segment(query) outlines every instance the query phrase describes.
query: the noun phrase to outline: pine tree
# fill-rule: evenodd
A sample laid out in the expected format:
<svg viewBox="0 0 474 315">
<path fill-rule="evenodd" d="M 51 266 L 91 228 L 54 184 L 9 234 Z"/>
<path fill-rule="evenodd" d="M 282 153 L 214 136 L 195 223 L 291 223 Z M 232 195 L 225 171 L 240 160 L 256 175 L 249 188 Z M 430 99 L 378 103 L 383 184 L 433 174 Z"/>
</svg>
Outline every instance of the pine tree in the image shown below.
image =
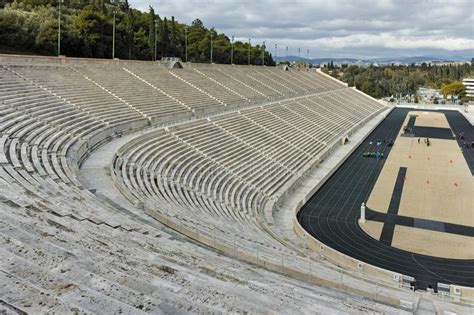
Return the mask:
<svg viewBox="0 0 474 315">
<path fill-rule="evenodd" d="M 161 34 L 161 57 L 165 57 L 168 56 L 170 46 L 169 31 L 167 18 L 165 17 L 162 23 Z"/>
<path fill-rule="evenodd" d="M 170 29 L 171 29 L 169 33 L 170 45 L 170 49 L 169 54 L 172 56 L 177 56 L 176 41 L 176 25 L 174 16 L 172 16 L 170 24 Z"/>
<path fill-rule="evenodd" d="M 149 17 L 150 21 L 149 28 L 149 34 L 148 38 L 149 38 L 148 42 L 150 50 L 150 55 L 152 56 L 152 60 L 156 59 L 155 58 L 155 45 L 156 37 L 155 39 L 156 33 L 156 29 L 155 25 L 156 21 L 155 13 L 153 8 L 150 4 L 149 9 Z"/>
</svg>

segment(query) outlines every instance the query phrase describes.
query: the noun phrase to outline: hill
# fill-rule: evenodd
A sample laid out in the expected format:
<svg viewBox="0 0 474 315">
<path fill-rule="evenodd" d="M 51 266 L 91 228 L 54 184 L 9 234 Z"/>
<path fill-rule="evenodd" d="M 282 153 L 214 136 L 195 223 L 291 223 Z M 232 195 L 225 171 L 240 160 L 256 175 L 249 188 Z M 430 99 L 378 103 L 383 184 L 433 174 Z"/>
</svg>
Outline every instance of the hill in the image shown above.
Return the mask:
<svg viewBox="0 0 474 315">
<path fill-rule="evenodd" d="M 93 0 L 89 1 L 70 0 L 61 6 L 61 44 L 58 50 L 58 17 L 59 7 L 49 1 L 35 0 L 17 0 L 8 2 L 0 12 L 0 43 L 4 52 L 19 51 L 30 54 L 53 55 L 59 54 L 74 57 L 101 58 L 112 58 L 113 54 L 114 28 L 115 24 L 115 58 L 135 60 L 152 60 L 164 57 L 176 57 L 193 62 L 211 62 L 211 41 L 213 46 L 212 63 L 231 63 L 231 42 L 228 36 L 204 25 L 200 19 L 196 19 L 189 25 L 176 21 L 173 16 L 169 19 L 156 13 L 151 5 L 148 12 L 143 12 L 131 7 L 128 0 L 118 2 Z M 234 64 L 248 64 L 249 43 L 237 41 L 234 45 Z M 262 46 L 251 46 L 250 63 L 257 65 L 262 63 Z M 271 54 L 266 52 L 265 65 L 274 65 Z"/>
</svg>

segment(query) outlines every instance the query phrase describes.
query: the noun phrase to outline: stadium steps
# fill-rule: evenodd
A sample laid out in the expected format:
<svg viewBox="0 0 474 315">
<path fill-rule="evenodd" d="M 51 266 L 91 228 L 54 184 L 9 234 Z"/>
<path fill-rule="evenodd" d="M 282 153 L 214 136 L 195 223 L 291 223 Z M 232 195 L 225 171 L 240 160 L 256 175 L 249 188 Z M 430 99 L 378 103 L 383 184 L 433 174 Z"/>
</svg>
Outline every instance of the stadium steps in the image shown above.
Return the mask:
<svg viewBox="0 0 474 315">
<path fill-rule="evenodd" d="M 224 77 L 224 78 L 228 80 L 229 78 L 234 81 L 243 86 L 248 90 L 254 92 L 252 99 L 258 100 L 262 99 L 263 100 L 268 100 L 269 98 L 267 95 L 256 89 L 250 85 L 242 81 L 237 78 L 230 75 L 229 73 L 225 72 L 221 69 L 217 69 L 217 72 L 221 73 Z"/>
<path fill-rule="evenodd" d="M 227 104 L 221 100 L 200 88 L 195 85 L 187 80 L 183 78 L 173 71 L 169 71 L 169 72 L 171 75 L 187 84 L 200 92 L 206 95 L 220 104 L 224 106 L 227 106 Z"/>
<path fill-rule="evenodd" d="M 245 74 L 246 76 L 262 85 L 268 89 L 274 92 L 274 94 L 279 95 L 277 96 L 282 97 L 286 95 L 277 89 L 262 81 L 261 78 L 258 77 L 257 78 L 255 73 L 248 73 L 251 71 L 246 71 Z"/>
<path fill-rule="evenodd" d="M 248 75 L 257 80 L 260 82 L 266 82 L 267 85 L 272 87 L 275 91 L 281 91 L 281 93 L 287 97 L 298 94 L 297 93 L 292 87 L 283 83 L 282 84 L 282 80 L 277 80 L 272 73 L 265 72 L 265 70 L 259 71 L 261 70 L 256 70 L 252 69 L 252 70 L 247 71 L 247 76 Z"/>
<path fill-rule="evenodd" d="M 248 102 L 252 101 L 251 100 L 243 95 L 235 91 L 229 87 L 209 76 L 198 69 L 192 69 L 204 77 L 221 86 L 230 92 L 234 94 Z"/>
<path fill-rule="evenodd" d="M 72 67 L 69 67 L 70 70 L 75 72 L 82 76 L 87 80 L 94 84 L 101 89 L 115 98 L 127 106 L 131 109 L 135 111 L 151 122 L 149 117 L 144 113 L 135 107 L 130 104 L 126 101 L 115 94 L 97 82 L 86 75 L 82 74 L 81 72 L 76 69 Z"/>
<path fill-rule="evenodd" d="M 195 112 L 193 111 L 195 110 L 188 106 L 184 103 L 177 99 L 172 96 L 154 85 L 144 79 L 130 70 L 124 67 L 124 71 L 125 71 L 151 87 L 159 92 L 175 101 L 188 109 L 192 112 Z"/>
<path fill-rule="evenodd" d="M 127 72 L 121 67 L 117 67 L 107 68 L 105 73 L 104 67 L 86 67 L 76 67 L 77 70 L 91 78 L 115 94 L 122 99 L 148 116 L 152 121 L 152 123 L 164 123 L 175 120 L 190 118 L 192 117 L 192 111 L 168 96 L 161 91 L 155 89 L 138 78 Z M 111 76 L 114 80 L 110 80 Z"/>
<path fill-rule="evenodd" d="M 246 75 L 245 72 L 240 69 L 240 67 L 230 69 L 226 68 L 222 68 L 220 71 L 224 72 L 224 73 L 238 81 L 243 83 L 247 86 L 249 86 L 253 89 L 266 96 L 268 100 L 277 99 L 282 98 L 282 94 L 274 90 L 254 79 Z"/>
</svg>

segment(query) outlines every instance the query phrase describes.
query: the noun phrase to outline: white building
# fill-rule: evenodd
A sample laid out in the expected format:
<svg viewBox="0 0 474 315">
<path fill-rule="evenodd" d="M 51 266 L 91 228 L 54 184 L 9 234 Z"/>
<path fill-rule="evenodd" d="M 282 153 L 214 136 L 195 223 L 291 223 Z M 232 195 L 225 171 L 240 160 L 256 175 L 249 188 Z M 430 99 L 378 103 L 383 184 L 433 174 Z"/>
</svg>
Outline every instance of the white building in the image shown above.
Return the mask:
<svg viewBox="0 0 474 315">
<path fill-rule="evenodd" d="M 417 91 L 417 95 L 421 98 L 422 101 L 427 102 L 433 99 L 433 98 L 442 99 L 443 99 L 443 95 L 436 90 L 437 89 L 423 87 L 419 87 Z"/>
<path fill-rule="evenodd" d="M 474 97 L 474 78 L 464 78 L 462 82 L 466 87 L 466 96 L 470 97 Z"/>
</svg>

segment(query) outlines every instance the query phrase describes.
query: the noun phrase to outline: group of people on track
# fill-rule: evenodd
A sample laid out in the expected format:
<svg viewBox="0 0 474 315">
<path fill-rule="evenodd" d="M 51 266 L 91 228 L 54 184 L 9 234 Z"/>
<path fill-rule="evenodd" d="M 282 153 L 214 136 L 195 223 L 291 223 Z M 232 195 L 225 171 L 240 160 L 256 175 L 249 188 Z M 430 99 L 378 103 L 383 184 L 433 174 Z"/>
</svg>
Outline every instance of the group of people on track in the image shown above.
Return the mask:
<svg viewBox="0 0 474 315">
<path fill-rule="evenodd" d="M 429 138 L 424 138 L 424 143 L 428 146 L 430 146 L 431 143 Z M 421 142 L 421 138 L 418 138 L 418 144 L 422 143 Z"/>
</svg>

